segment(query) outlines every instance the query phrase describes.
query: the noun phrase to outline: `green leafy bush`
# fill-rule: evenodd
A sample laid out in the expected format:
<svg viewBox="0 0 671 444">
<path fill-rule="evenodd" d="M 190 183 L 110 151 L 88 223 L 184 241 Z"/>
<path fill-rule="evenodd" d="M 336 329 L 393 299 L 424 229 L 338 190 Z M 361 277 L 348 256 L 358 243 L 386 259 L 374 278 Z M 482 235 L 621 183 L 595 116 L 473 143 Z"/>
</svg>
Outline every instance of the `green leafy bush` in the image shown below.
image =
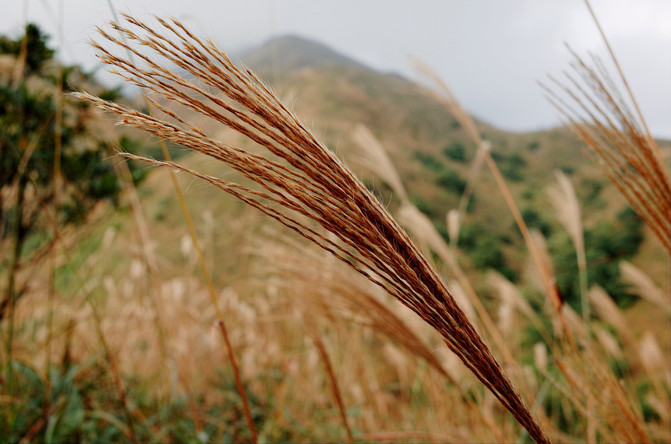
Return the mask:
<svg viewBox="0 0 671 444">
<path fill-rule="evenodd" d="M 462 194 L 466 186 L 466 181 L 455 171 L 445 167 L 439 174 L 436 180 L 436 183 L 447 190 L 451 191 L 457 194 Z"/>
<path fill-rule="evenodd" d="M 466 150 L 463 144 L 456 142 L 446 146 L 443 150 L 443 154 L 449 158 L 455 161 L 460 162 L 466 162 Z"/>
<path fill-rule="evenodd" d="M 622 280 L 619 267 L 620 260 L 629 258 L 636 253 L 643 238 L 643 223 L 634 211 L 628 207 L 618 213 L 616 221 L 612 223 L 603 223 L 594 228 L 585 232 L 585 243 L 587 264 L 588 286 L 599 284 L 622 308 L 630 305 L 635 299 L 628 287 Z M 562 296 L 574 309 L 580 310 L 579 284 L 577 279 L 578 267 L 574 247 L 567 237 L 562 240 L 554 254 L 557 283 Z"/>
<path fill-rule="evenodd" d="M 493 269 L 499 272 L 511 281 L 515 281 L 519 278 L 516 273 L 508 267 L 501 246 L 501 241 L 494 235 L 479 224 L 468 224 L 463 226 L 460 234 L 458 243 L 460 247 L 467 251 L 476 268 L 483 270 Z"/>
</svg>

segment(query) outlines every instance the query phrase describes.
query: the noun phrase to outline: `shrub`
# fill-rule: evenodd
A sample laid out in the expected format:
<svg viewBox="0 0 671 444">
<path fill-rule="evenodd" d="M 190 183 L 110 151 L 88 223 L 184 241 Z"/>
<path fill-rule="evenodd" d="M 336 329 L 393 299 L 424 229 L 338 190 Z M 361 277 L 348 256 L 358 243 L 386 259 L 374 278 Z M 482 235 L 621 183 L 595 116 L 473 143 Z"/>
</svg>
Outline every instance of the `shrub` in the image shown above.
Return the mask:
<svg viewBox="0 0 671 444">
<path fill-rule="evenodd" d="M 436 179 L 436 183 L 447 190 L 454 192 L 458 194 L 462 194 L 466 186 L 466 181 L 455 171 L 445 167 L 440 173 Z"/>
<path fill-rule="evenodd" d="M 463 144 L 456 142 L 449 145 L 443 149 L 443 153 L 449 158 L 455 161 L 460 162 L 466 162 L 466 150 Z"/>
</svg>

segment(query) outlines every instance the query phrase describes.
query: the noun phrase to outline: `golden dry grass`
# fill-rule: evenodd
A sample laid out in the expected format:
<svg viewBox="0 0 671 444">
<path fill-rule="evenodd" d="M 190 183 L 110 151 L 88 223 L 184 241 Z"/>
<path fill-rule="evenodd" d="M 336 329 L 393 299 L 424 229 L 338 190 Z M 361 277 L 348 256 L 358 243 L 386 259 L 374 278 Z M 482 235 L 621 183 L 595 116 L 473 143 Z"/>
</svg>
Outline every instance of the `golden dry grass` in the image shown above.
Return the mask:
<svg viewBox="0 0 671 444">
<path fill-rule="evenodd" d="M 85 94 L 78 96 L 117 114 L 121 121 L 224 162 L 258 185 L 257 190 L 196 172 L 171 162 L 148 160 L 153 163 L 182 170 L 211 183 L 267 214 L 329 252 L 386 290 L 438 331 L 448 346 L 508 410 L 537 442 L 548 442 L 546 437 L 482 339 L 467 320 L 442 281 L 407 236 L 374 197 L 338 159 L 310 133 L 252 72 L 237 67 L 211 43 L 201 41 L 178 22 L 157 19 L 164 33 L 125 15 L 126 27 L 112 23 L 112 27 L 138 46 L 129 45 L 101 30 L 101 35 L 110 43 L 133 53 L 145 66 L 140 67 L 96 44 L 101 60 L 119 70 L 120 75 L 134 83 L 236 130 L 265 148 L 284 163 L 220 143 L 180 118 L 178 114 L 152 102 L 169 120 L 161 120 Z M 163 66 L 172 63 L 189 73 L 197 81 L 190 81 Z M 337 243 L 305 222 L 304 217 L 311 219 L 338 239 Z M 146 49 L 154 55 L 146 55 L 140 48 Z"/>
</svg>

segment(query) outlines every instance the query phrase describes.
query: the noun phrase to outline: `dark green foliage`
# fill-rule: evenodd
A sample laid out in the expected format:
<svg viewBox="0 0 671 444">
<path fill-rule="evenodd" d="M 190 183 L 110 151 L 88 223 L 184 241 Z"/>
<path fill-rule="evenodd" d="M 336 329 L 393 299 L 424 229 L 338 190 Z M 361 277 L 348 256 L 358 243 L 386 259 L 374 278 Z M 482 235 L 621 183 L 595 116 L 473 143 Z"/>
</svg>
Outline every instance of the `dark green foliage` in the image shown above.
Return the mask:
<svg viewBox="0 0 671 444">
<path fill-rule="evenodd" d="M 591 179 L 584 179 L 581 184 L 584 191 L 584 196 L 583 201 L 585 207 L 594 208 L 602 208 L 605 206 L 605 202 L 601 196 L 601 192 L 605 184 L 604 182 L 599 181 Z"/>
<path fill-rule="evenodd" d="M 447 166 L 439 159 L 432 155 L 420 152 L 416 152 L 412 155 L 425 167 L 436 175 L 436 183 L 445 189 L 461 195 L 466 187 L 466 182 L 458 173 Z"/>
<path fill-rule="evenodd" d="M 615 223 L 603 223 L 591 230 L 585 231 L 585 243 L 587 264 L 588 286 L 599 284 L 622 308 L 630 305 L 635 299 L 621 278 L 619 267 L 620 260 L 627 259 L 636 253 L 643 238 L 643 223 L 633 210 L 628 207 L 619 213 Z M 578 270 L 576 254 L 572 244 L 568 238 L 564 238 L 554 254 L 557 283 L 562 297 L 576 310 L 580 310 L 579 295 Z"/>
<path fill-rule="evenodd" d="M 648 400 L 648 394 L 652 391 L 652 387 L 649 381 L 642 381 L 637 384 L 635 391 L 636 391 L 636 398 L 639 400 L 641 408 L 641 412 L 643 416 L 646 423 L 653 422 L 659 422 L 661 419 L 657 410 L 649 404 Z"/>
<path fill-rule="evenodd" d="M 413 157 L 420 161 L 420 163 L 428 169 L 436 173 L 440 172 L 445 168 L 442 162 L 432 155 L 424 153 L 417 151 L 413 152 Z"/>
<path fill-rule="evenodd" d="M 0 36 L 0 54 L 8 54 L 19 57 L 22 54 L 22 48 L 25 44 L 26 64 L 25 71 L 27 75 L 40 70 L 45 63 L 53 58 L 54 50 L 47 47 L 48 36 L 41 31 L 36 24 L 29 23 L 26 27 L 24 37 L 14 40 L 4 36 Z"/>
<path fill-rule="evenodd" d="M 632 369 L 630 363 L 624 358 L 614 358 L 609 361 L 609 366 L 614 376 L 619 379 L 623 379 L 631 376 Z"/>
<path fill-rule="evenodd" d="M 93 114 L 88 111 L 88 105 L 80 102 L 71 103 L 68 95 L 62 95 L 60 105 L 54 94 L 72 90 L 71 80 L 75 83 L 86 77 L 78 67 L 61 67 L 53 62 L 48 70 L 44 69 L 55 53 L 45 45 L 48 39 L 35 25 L 27 25 L 25 39 L 14 40 L 4 37 L 0 37 L 0 52 L 20 57 L 25 53 L 27 62 L 24 73 L 20 77 L 0 79 L 0 236 L 14 238 L 12 255 L 2 255 L 0 267 L 7 267 L 11 277 L 18 270 L 25 242 L 31 236 L 44 231 L 51 231 L 50 223 L 43 212 L 56 199 L 55 176 L 56 157 L 60 163 L 60 189 L 56 219 L 57 224 L 82 221 L 96 202 L 106 198 L 116 201 L 120 188 L 113 165 L 109 160 L 110 147 L 100 140 L 98 134 L 92 134 L 88 127 Z M 0 301 L 0 320 L 4 315 L 7 307 L 12 305 L 22 292 L 15 289 L 15 279 L 9 279 Z M 2 195 L 13 196 L 10 201 L 2 202 Z M 134 178 L 141 179 L 144 172 L 135 172 Z M 129 140 L 121 140 L 122 144 L 130 145 Z M 36 83 L 44 87 L 34 88 Z"/>
<path fill-rule="evenodd" d="M 11 366 L 15 388 L 20 394 L 25 403 L 20 409 L 0 409 L 0 434 L 6 442 L 18 442 L 29 433 L 33 434 L 37 442 L 51 442 L 58 443 L 102 441 L 120 441 L 124 438 L 120 430 L 108 421 L 98 418 L 95 409 L 102 407 L 108 418 L 114 418 L 118 424 L 123 422 L 121 414 L 113 399 L 106 397 L 104 388 L 110 389 L 105 383 L 105 374 L 93 372 L 85 365 L 66 365 L 62 368 L 54 367 L 49 368 L 51 386 L 51 390 L 47 392 L 47 384 L 30 366 L 14 361 Z"/>
<path fill-rule="evenodd" d="M 445 189 L 453 192 L 457 194 L 462 194 L 466 186 L 466 181 L 455 171 L 445 167 L 439 174 L 436 180 L 436 183 Z"/>
<path fill-rule="evenodd" d="M 418 194 L 414 194 L 410 196 L 411 203 L 416 206 L 419 210 L 432 220 L 438 220 L 444 216 L 444 210 L 438 206 L 435 202 L 429 200 Z"/>
<path fill-rule="evenodd" d="M 455 161 L 460 162 L 466 162 L 466 150 L 463 144 L 456 142 L 446 146 L 443 150 L 443 154 L 449 158 Z"/>
<path fill-rule="evenodd" d="M 540 143 L 537 141 L 532 141 L 527 144 L 527 149 L 532 152 L 537 150 L 540 146 Z"/>
<path fill-rule="evenodd" d="M 482 270 L 493 269 L 498 271 L 508 279 L 512 281 L 516 281 L 518 277 L 514 271 L 507 266 L 505 257 L 501 248 L 501 241 L 494 235 L 479 224 L 467 224 L 462 227 L 460 234 L 458 243 L 460 247 L 467 251 L 474 264 L 477 268 Z"/>
<path fill-rule="evenodd" d="M 562 172 L 568 176 L 572 175 L 574 174 L 576 170 L 575 167 L 567 165 L 563 165 L 565 166 L 561 166 L 560 169 Z"/>
<path fill-rule="evenodd" d="M 536 229 L 540 231 L 546 238 L 550 236 L 552 230 L 551 226 L 535 209 L 531 207 L 527 207 L 522 210 L 521 214 L 525 222 L 529 228 Z"/>
<path fill-rule="evenodd" d="M 51 389 L 43 378 L 33 368 L 18 362 L 11 362 L 13 384 L 24 403 L 18 408 L 0 408 L 0 434 L 3 442 L 18 442 L 31 433 L 35 442 L 67 443 L 76 442 L 129 442 L 128 425 L 124 410 L 107 368 L 95 362 L 72 364 L 64 361 L 61 366 L 53 366 L 49 369 Z M 139 442 L 249 442 L 251 437 L 242 409 L 242 404 L 232 374 L 221 372 L 214 394 L 209 395 L 217 400 L 206 405 L 201 399 L 193 399 L 202 423 L 202 430 L 197 428 L 188 399 L 174 394 L 169 401 L 157 398 L 136 380 L 124 380 L 128 407 L 132 412 L 133 430 Z M 265 393 L 258 393 L 245 386 L 249 399 L 253 419 L 258 430 L 270 430 L 265 437 L 270 442 L 296 441 L 300 428 L 266 427 L 266 421 L 273 421 L 266 414 L 274 409 L 274 394 L 270 388 L 276 385 L 283 374 L 271 371 L 259 378 L 259 384 L 269 387 Z"/>
<path fill-rule="evenodd" d="M 32 91 L 27 81 L 0 83 L 0 145 L 2 152 L 0 159 L 0 187 L 9 186 L 18 182 L 19 192 L 24 193 L 29 182 L 39 188 L 38 197 L 47 204 L 53 197 L 55 146 L 56 104 L 53 93 L 47 90 Z M 79 112 L 80 108 L 73 109 L 65 107 L 63 120 L 71 124 L 60 128 L 60 147 L 61 172 L 67 194 L 61 198 L 66 220 L 77 220 L 97 198 L 116 197 L 119 188 L 111 163 L 106 160 L 107 150 L 103 144 L 96 150 L 81 148 L 77 142 L 79 137 L 87 137 L 87 113 Z M 53 84 L 54 80 L 39 70 L 45 61 L 52 57 L 53 51 L 46 47 L 47 38 L 32 24 L 27 29 L 29 58 L 31 62 L 30 77 L 39 77 Z M 36 204 L 32 213 L 24 216 L 24 224 L 19 235 L 24 235 L 33 228 L 41 206 Z M 13 41 L 3 37 L 0 45 L 11 52 L 21 44 L 21 40 Z M 64 76 L 75 71 L 72 69 L 63 69 Z M 7 227 L 2 227 L 2 233 L 13 232 Z"/>
<path fill-rule="evenodd" d="M 114 101 L 118 99 L 122 96 L 121 91 L 121 86 L 116 86 L 118 87 L 109 88 L 104 90 L 99 93 L 98 92 L 98 97 L 104 100 L 109 101 Z"/>
<path fill-rule="evenodd" d="M 513 153 L 509 155 L 504 155 L 498 152 L 494 151 L 491 154 L 503 176 L 512 181 L 520 181 L 524 179 L 523 170 L 527 164 L 527 163 L 523 156 L 518 153 Z"/>
</svg>

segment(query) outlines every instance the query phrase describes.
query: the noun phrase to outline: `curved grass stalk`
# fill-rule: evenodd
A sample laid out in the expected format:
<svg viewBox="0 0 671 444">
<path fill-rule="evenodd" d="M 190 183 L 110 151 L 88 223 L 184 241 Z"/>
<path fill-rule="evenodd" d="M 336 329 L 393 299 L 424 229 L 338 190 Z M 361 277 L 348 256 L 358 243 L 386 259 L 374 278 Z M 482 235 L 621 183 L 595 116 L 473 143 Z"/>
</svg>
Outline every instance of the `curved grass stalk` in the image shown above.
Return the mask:
<svg viewBox="0 0 671 444">
<path fill-rule="evenodd" d="M 128 45 L 101 30 L 102 36 L 115 47 L 129 49 L 144 64 L 140 66 L 115 55 L 99 44 L 95 44 L 102 62 L 115 67 L 121 76 L 177 105 L 182 105 L 246 136 L 283 162 L 227 145 L 211 138 L 166 107 L 154 102 L 170 121 L 159 119 L 80 92 L 78 96 L 116 114 L 123 122 L 226 163 L 255 185 L 245 186 L 202 174 L 174 163 L 147 159 L 150 163 L 176 168 L 208 181 L 277 220 L 326 250 L 387 291 L 438 331 L 447 345 L 529 433 L 536 442 L 550 442 L 489 349 L 459 308 L 444 283 L 404 232 L 375 198 L 344 164 L 316 138 L 273 94 L 251 71 L 237 67 L 214 44 L 200 40 L 176 20 L 156 19 L 161 27 L 153 27 L 124 15 L 127 26 L 111 23 L 113 28 L 123 33 L 133 45 Z M 332 234 L 335 240 L 321 234 L 305 222 L 306 217 Z M 165 67 L 171 63 L 188 75 L 188 79 Z"/>
</svg>

